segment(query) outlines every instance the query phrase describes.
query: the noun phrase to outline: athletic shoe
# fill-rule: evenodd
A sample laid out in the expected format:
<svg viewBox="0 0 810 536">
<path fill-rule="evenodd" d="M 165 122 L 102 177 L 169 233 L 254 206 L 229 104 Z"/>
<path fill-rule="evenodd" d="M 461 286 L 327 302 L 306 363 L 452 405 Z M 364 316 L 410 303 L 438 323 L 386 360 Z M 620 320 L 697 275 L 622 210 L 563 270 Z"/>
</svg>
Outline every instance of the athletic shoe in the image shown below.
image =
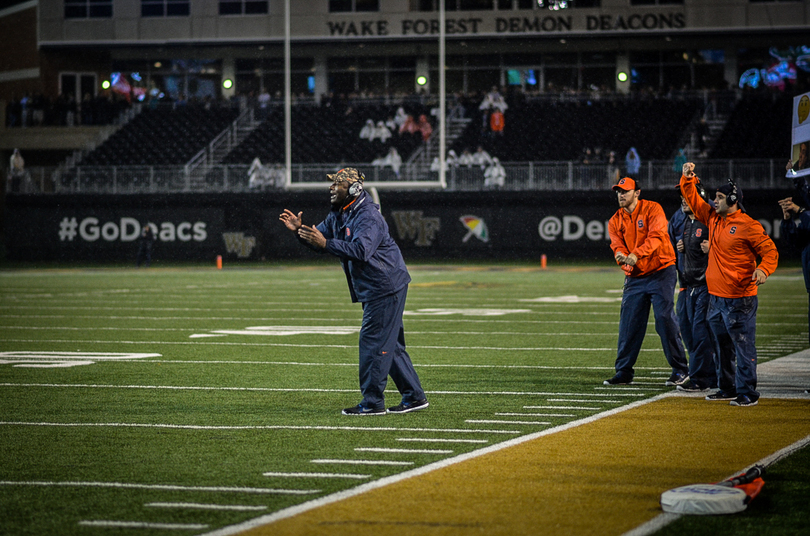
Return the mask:
<svg viewBox="0 0 810 536">
<path fill-rule="evenodd" d="M 685 374 L 679 372 L 675 372 L 665 381 L 665 386 L 679 386 L 684 384 L 690 380 L 689 376 Z"/>
<path fill-rule="evenodd" d="M 406 413 L 423 409 L 428 407 L 430 405 L 426 399 L 421 400 L 415 401 L 408 403 L 403 402 L 396 406 L 388 408 L 388 413 Z"/>
<path fill-rule="evenodd" d="M 730 406 L 738 406 L 743 407 L 750 406 L 754 406 L 758 404 L 758 399 L 759 398 L 755 399 L 747 395 L 740 395 L 730 402 Z"/>
<path fill-rule="evenodd" d="M 725 392 L 719 389 L 718 391 L 705 397 L 705 400 L 712 401 L 727 401 L 736 400 L 737 396 L 736 394 L 730 394 Z"/>
<path fill-rule="evenodd" d="M 603 385 L 627 385 L 632 384 L 632 378 L 627 379 L 626 377 L 621 376 L 618 374 L 610 379 L 603 381 Z"/>
<path fill-rule="evenodd" d="M 677 385 L 677 391 L 692 393 L 706 392 L 709 391 L 709 387 L 704 387 L 690 380 L 685 383 L 681 385 Z"/>
<path fill-rule="evenodd" d="M 342 412 L 343 415 L 355 416 L 376 415 L 385 415 L 387 411 L 383 408 L 367 408 L 359 404 L 357 406 L 349 408 L 343 409 Z"/>
</svg>

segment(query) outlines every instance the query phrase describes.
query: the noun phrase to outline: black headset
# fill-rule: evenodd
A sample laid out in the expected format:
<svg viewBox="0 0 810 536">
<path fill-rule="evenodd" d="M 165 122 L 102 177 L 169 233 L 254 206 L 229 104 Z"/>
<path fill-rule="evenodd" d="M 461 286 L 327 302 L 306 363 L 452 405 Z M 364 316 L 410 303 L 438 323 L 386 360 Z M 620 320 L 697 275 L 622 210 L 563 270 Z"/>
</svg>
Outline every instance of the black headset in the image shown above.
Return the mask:
<svg viewBox="0 0 810 536">
<path fill-rule="evenodd" d="M 364 174 L 358 170 L 359 177 L 359 181 L 353 182 L 349 187 L 348 192 L 349 196 L 356 198 L 363 192 L 363 186 L 362 182 L 366 179 L 365 178 Z"/>
<path fill-rule="evenodd" d="M 737 186 L 733 179 L 728 179 L 729 184 L 731 185 L 732 189 L 731 193 L 727 197 L 727 205 L 731 206 L 738 202 L 738 191 Z"/>
</svg>

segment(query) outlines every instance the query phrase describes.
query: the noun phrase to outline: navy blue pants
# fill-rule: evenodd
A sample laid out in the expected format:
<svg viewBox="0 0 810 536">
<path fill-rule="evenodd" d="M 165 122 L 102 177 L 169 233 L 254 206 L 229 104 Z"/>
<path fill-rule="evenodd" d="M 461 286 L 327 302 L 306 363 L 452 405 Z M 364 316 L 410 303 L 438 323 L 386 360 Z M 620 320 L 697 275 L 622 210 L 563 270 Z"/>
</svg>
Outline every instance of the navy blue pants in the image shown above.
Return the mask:
<svg viewBox="0 0 810 536">
<path fill-rule="evenodd" d="M 674 292 L 677 274 L 674 265 L 645 276 L 625 278 L 620 317 L 617 357 L 615 365 L 616 373 L 628 381 L 634 377 L 634 369 L 646 332 L 650 309 L 652 305 L 655 319 L 655 328 L 660 338 L 665 356 L 673 372 L 688 374 L 688 366 L 674 308 Z"/>
<path fill-rule="evenodd" d="M 724 298 L 711 295 L 708 319 L 710 327 L 715 339 L 715 350 L 717 362 L 718 385 L 721 390 L 729 394 L 744 394 L 758 400 L 759 394 L 756 390 L 757 380 L 756 367 L 757 363 L 756 338 L 756 314 L 758 306 L 758 296 L 738 298 Z"/>
<path fill-rule="evenodd" d="M 402 401 L 408 403 L 426 398 L 419 379 L 406 350 L 402 318 L 407 294 L 407 285 L 401 290 L 394 294 L 368 302 L 363 303 L 363 319 L 359 339 L 359 373 L 360 389 L 363 396 L 362 405 L 369 408 L 385 408 L 384 394 L 389 374 L 402 396 Z"/>
<path fill-rule="evenodd" d="M 692 381 L 703 388 L 717 387 L 717 374 L 715 366 L 714 347 L 714 340 L 708 323 L 709 295 L 706 286 L 688 287 L 679 297 L 679 303 L 682 299 L 684 303 L 684 314 L 686 323 L 681 323 L 681 334 L 689 354 L 689 376 Z"/>
</svg>

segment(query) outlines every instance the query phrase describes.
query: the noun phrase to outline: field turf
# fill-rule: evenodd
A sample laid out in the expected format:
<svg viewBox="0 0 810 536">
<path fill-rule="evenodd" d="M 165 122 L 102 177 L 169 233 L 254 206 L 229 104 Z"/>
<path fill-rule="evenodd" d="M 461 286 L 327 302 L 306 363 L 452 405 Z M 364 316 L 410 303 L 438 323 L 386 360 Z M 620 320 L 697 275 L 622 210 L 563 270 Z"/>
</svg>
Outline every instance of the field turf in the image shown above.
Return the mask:
<svg viewBox="0 0 810 536">
<path fill-rule="evenodd" d="M 361 400 L 357 386 L 357 340 L 362 308 L 350 303 L 345 277 L 337 265 L 292 265 L 218 270 L 205 268 L 7 270 L 0 273 L 0 534 L 31 535 L 132 533 L 143 534 L 201 534 L 423 465 L 602 412 L 670 389 L 662 386 L 669 372 L 651 321 L 636 370 L 637 390 L 618 393 L 600 384 L 612 375 L 623 277 L 618 268 L 605 266 L 540 269 L 527 266 L 413 266 L 405 319 L 407 347 L 432 404 L 427 410 L 404 415 L 351 418 L 339 412 Z M 806 299 L 799 269 L 780 269 L 760 290 L 757 339 L 761 363 L 807 347 Z M 389 406 L 400 402 L 392 382 L 387 390 Z"/>
</svg>

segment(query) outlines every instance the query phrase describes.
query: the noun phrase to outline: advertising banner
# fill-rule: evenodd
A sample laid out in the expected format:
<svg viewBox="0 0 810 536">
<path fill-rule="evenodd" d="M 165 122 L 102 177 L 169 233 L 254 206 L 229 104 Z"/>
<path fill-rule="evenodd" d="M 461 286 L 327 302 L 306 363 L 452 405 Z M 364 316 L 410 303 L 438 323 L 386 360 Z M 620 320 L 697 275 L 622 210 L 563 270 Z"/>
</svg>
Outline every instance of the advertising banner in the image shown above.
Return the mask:
<svg viewBox="0 0 810 536">
<path fill-rule="evenodd" d="M 787 177 L 805 176 L 810 174 L 810 92 L 794 97 L 794 102 L 792 118 L 791 147 L 791 155 L 792 169 L 787 172 Z"/>
<path fill-rule="evenodd" d="M 139 245 L 138 238 L 144 226 L 151 225 L 155 238 L 152 254 L 153 265 L 166 261 L 203 261 L 213 263 L 218 255 L 228 262 L 317 259 L 319 255 L 303 245 L 278 219 L 284 208 L 303 213 L 304 224 L 313 225 L 323 221 L 330 209 L 328 191 L 212 195 L 114 196 L 8 196 L 6 219 L 6 255 L 9 260 L 108 262 L 135 263 Z M 391 234 L 407 260 L 471 260 L 506 261 L 550 259 L 611 260 L 607 222 L 619 207 L 612 191 L 596 192 L 557 191 L 535 192 L 402 192 L 384 191 L 380 193 L 381 210 Z M 789 194 L 785 191 L 745 190 L 745 204 L 749 214 L 760 221 L 782 250 L 778 237 L 781 214 L 777 201 Z M 669 218 L 681 205 L 675 189 L 642 190 L 642 198 L 659 202 Z"/>
</svg>

